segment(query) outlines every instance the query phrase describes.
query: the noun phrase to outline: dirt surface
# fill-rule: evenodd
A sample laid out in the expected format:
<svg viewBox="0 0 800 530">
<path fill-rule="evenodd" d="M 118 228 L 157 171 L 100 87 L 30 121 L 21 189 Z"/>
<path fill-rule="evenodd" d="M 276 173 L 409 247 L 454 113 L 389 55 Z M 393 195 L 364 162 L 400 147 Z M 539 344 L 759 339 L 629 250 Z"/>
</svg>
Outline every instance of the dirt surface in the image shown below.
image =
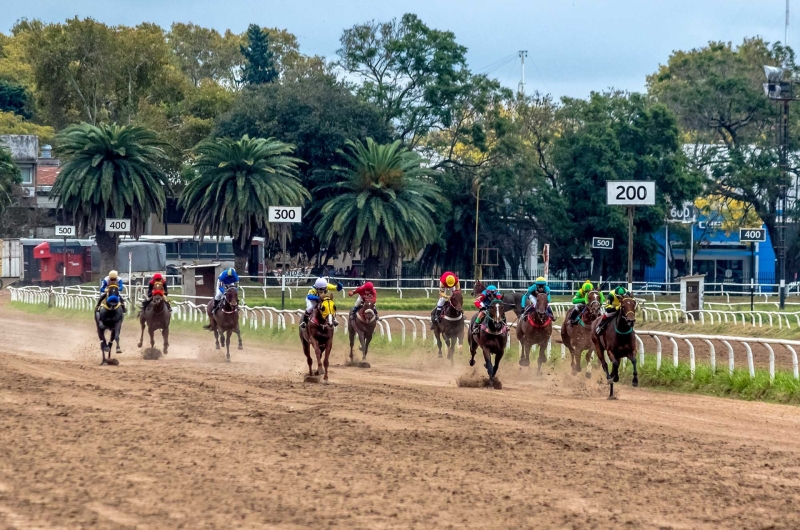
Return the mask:
<svg viewBox="0 0 800 530">
<path fill-rule="evenodd" d="M 156 360 L 142 360 L 130 321 L 124 331 L 119 367 L 102 367 L 89 321 L 66 321 L 18 312 L 0 298 L 0 528 L 547 528 L 800 528 L 800 408 L 684 395 L 620 387 L 617 402 L 605 400 L 606 387 L 594 380 L 553 373 L 538 377 L 507 362 L 499 368 L 504 390 L 455 387 L 456 378 L 473 373 L 462 356 L 453 368 L 431 357 L 373 357 L 371 370 L 343 367 L 344 349 L 335 347 L 330 386 L 302 383 L 305 362 L 299 349 L 249 343 L 226 364 L 205 333 L 173 332 L 169 356 Z"/>
</svg>

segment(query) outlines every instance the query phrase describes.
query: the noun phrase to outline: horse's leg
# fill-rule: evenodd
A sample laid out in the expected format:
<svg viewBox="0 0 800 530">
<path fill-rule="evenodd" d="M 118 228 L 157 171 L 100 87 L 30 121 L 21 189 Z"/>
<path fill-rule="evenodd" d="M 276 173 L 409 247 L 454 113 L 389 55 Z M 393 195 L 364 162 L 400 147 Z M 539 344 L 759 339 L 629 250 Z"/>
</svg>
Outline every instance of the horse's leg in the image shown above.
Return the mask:
<svg viewBox="0 0 800 530">
<path fill-rule="evenodd" d="M 519 365 L 522 366 L 529 366 L 529 355 L 530 349 L 532 345 L 528 343 L 526 338 L 523 337 L 523 340 L 521 341 L 522 347 L 522 351 L 520 356 Z"/>
<path fill-rule="evenodd" d="M 504 355 L 505 349 L 505 344 L 501 344 L 499 351 L 495 355 L 495 361 L 493 369 L 492 378 L 496 378 L 499 367 L 500 362 Z"/>
<path fill-rule="evenodd" d="M 442 358 L 443 357 L 442 352 L 442 343 L 441 334 L 439 330 L 437 325 L 436 330 L 435 328 L 434 333 L 436 340 L 438 348 L 438 358 Z"/>
<path fill-rule="evenodd" d="M 235 330 L 238 340 L 238 348 L 239 350 L 243 350 L 243 345 L 241 335 L 240 327 L 237 322 L 237 326 Z"/>
<path fill-rule="evenodd" d="M 315 340 L 313 344 L 315 349 L 315 354 L 317 362 L 317 366 L 316 375 L 323 375 L 322 372 L 323 368 L 322 367 L 322 351 L 319 345 L 318 341 Z"/>
<path fill-rule="evenodd" d="M 454 364 L 454 352 L 457 340 L 456 336 L 446 339 L 447 346 L 448 348 L 448 352 L 447 359 L 450 360 L 452 367 Z"/>
<path fill-rule="evenodd" d="M 121 355 L 122 351 L 120 344 L 121 333 L 122 319 L 116 323 L 114 330 L 114 337 L 111 342 L 116 342 L 116 353 Z"/>
<path fill-rule="evenodd" d="M 313 362 L 310 353 L 310 347 L 309 343 L 301 338 L 302 345 L 304 354 L 306 357 L 309 370 L 309 376 L 313 376 L 312 366 Z"/>
<path fill-rule="evenodd" d="M 155 331 L 154 327 L 152 327 L 148 325 L 148 331 L 150 338 L 151 349 L 155 347 L 155 340 L 154 335 Z"/>
<path fill-rule="evenodd" d="M 140 339 L 138 343 L 137 347 L 140 348 L 142 347 L 145 328 L 146 323 L 144 318 L 140 319 L 141 328 Z"/>
<path fill-rule="evenodd" d="M 225 332 L 223 332 L 226 336 L 226 362 L 230 362 L 231 359 L 230 354 L 230 350 L 231 336 L 233 332 L 233 331 L 229 330 Z"/>
<path fill-rule="evenodd" d="M 169 344 L 169 326 L 167 325 L 162 329 L 163 349 L 163 354 L 167 356 Z"/>
<path fill-rule="evenodd" d="M 587 371 L 586 369 L 585 377 L 588 379 L 592 377 L 592 370 L 593 366 L 592 359 L 593 354 L 595 353 L 594 347 L 592 344 L 586 351 L 585 357 L 586 365 Z"/>
<path fill-rule="evenodd" d="M 349 360 L 350 364 L 354 363 L 353 355 L 354 356 L 353 350 L 357 332 L 354 325 L 352 325 L 352 317 L 348 323 L 349 333 L 349 339 L 350 349 Z M 363 352 L 363 346 L 362 349 Z"/>
<path fill-rule="evenodd" d="M 360 345 L 360 350 L 362 353 L 362 361 L 365 362 L 366 360 L 366 352 L 368 344 L 366 338 L 367 330 L 363 330 L 358 333 L 358 338 Z"/>
<path fill-rule="evenodd" d="M 328 376 L 329 358 L 332 347 L 333 340 L 331 336 L 327 342 L 325 347 L 324 356 L 324 375 L 323 382 L 326 383 L 328 382 Z"/>
<path fill-rule="evenodd" d="M 620 361 L 616 359 L 613 362 L 612 374 L 613 376 L 613 382 L 619 382 L 619 371 Z"/>
<path fill-rule="evenodd" d="M 372 339 L 374 331 L 374 329 L 371 331 L 373 332 L 365 331 L 365 336 L 363 342 L 363 352 L 362 362 L 366 362 L 368 349 Z"/>
<path fill-rule="evenodd" d="M 538 349 L 537 370 L 537 375 L 542 375 L 541 367 L 544 362 L 546 362 L 546 354 L 545 354 L 547 346 L 546 340 L 544 343 L 540 343 L 537 345 Z"/>
<path fill-rule="evenodd" d="M 478 346 L 477 342 L 471 332 L 468 336 L 468 341 L 470 352 L 471 357 L 469 363 L 470 366 L 474 366 L 475 362 L 474 358 L 477 352 L 477 348 Z"/>
<path fill-rule="evenodd" d="M 215 326 L 211 329 L 213 329 L 215 340 L 215 346 L 218 351 L 220 348 L 219 333 Z"/>
<path fill-rule="evenodd" d="M 636 355 L 634 354 L 628 356 L 632 364 L 633 368 L 633 373 L 632 386 L 634 387 L 638 387 L 638 382 L 637 362 Z"/>
<path fill-rule="evenodd" d="M 484 357 L 485 365 L 490 382 L 492 382 L 493 374 L 493 369 L 491 357 L 491 351 L 485 345 L 481 347 L 482 351 Z"/>
</svg>

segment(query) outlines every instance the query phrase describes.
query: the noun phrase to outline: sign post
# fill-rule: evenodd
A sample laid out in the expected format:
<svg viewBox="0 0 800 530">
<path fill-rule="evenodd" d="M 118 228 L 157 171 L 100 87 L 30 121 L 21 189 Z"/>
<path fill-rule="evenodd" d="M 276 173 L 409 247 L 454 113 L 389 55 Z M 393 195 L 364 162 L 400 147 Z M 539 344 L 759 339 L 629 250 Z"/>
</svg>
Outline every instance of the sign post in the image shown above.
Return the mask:
<svg viewBox="0 0 800 530">
<path fill-rule="evenodd" d="M 605 250 L 612 250 L 614 247 L 614 238 L 602 237 L 593 237 L 592 244 L 592 249 Z M 600 281 L 598 285 L 598 289 L 602 289 L 601 288 L 603 282 L 604 262 L 604 254 L 600 252 Z"/>
<path fill-rule="evenodd" d="M 62 272 L 62 289 L 65 295 L 66 293 L 67 259 L 67 251 L 66 247 L 67 237 L 76 237 L 76 231 L 75 226 L 60 225 L 55 227 L 55 235 L 63 237 L 63 245 L 64 269 Z"/>
<path fill-rule="evenodd" d="M 750 262 L 750 284 L 751 312 L 754 312 L 754 302 L 755 280 L 754 274 L 755 268 L 755 246 L 757 243 L 766 242 L 766 229 L 762 228 L 741 228 L 739 234 L 740 242 L 749 242 L 751 251 Z"/>
<path fill-rule="evenodd" d="M 690 242 L 688 259 L 689 263 L 689 275 L 693 276 L 694 246 L 694 227 L 696 220 L 696 209 L 693 202 L 689 201 L 684 203 L 682 208 L 672 207 L 669 213 L 668 222 L 686 224 L 690 224 Z M 665 262 L 667 265 L 667 269 L 669 269 L 669 257 L 668 253 L 669 239 L 669 231 L 667 226 L 665 246 Z M 665 282 L 669 283 L 668 275 Z"/>
<path fill-rule="evenodd" d="M 286 207 L 278 206 L 268 206 L 268 221 L 271 223 L 280 223 L 281 237 L 282 241 L 281 245 L 282 251 L 281 299 L 281 310 L 285 310 L 286 269 L 287 262 L 286 257 L 287 234 L 288 228 L 285 223 L 302 223 L 302 208 L 293 206 Z"/>
<path fill-rule="evenodd" d="M 655 201 L 656 189 L 654 181 L 607 181 L 607 205 L 619 205 L 628 207 L 628 271 L 627 276 L 628 290 L 633 291 L 633 223 L 635 206 L 640 205 L 655 205 Z"/>
</svg>

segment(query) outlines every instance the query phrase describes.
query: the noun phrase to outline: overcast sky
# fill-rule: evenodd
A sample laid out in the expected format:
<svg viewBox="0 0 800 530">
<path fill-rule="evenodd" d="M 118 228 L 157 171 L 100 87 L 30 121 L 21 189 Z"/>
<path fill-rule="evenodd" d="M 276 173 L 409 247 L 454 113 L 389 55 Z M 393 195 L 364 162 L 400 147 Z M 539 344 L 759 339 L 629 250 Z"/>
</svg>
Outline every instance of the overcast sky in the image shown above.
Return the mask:
<svg viewBox="0 0 800 530">
<path fill-rule="evenodd" d="M 74 16 L 91 17 L 108 24 L 134 25 L 144 21 L 155 22 L 166 28 L 174 21 L 191 22 L 221 30 L 244 31 L 249 23 L 288 29 L 298 37 L 302 52 L 334 58 L 343 28 L 372 19 L 385 20 L 413 11 L 430 27 L 454 31 L 459 42 L 467 47 L 471 70 L 485 72 L 516 88 L 521 74 L 519 59 L 503 62 L 525 48 L 529 53 L 526 64 L 527 91 L 538 90 L 560 96 L 586 97 L 590 91 L 613 87 L 634 91 L 644 89 L 645 77 L 666 61 L 671 51 L 702 46 L 711 40 L 739 42 L 746 36 L 759 35 L 770 41 L 783 40 L 785 0 L 407 0 L 400 2 L 375 0 L 0 0 L 0 31 L 7 32 L 20 17 L 55 22 Z M 791 17 L 799 23 L 789 33 L 789 44 L 800 44 L 800 17 Z M 793 7 L 800 14 L 800 1 L 795 0 Z"/>
</svg>

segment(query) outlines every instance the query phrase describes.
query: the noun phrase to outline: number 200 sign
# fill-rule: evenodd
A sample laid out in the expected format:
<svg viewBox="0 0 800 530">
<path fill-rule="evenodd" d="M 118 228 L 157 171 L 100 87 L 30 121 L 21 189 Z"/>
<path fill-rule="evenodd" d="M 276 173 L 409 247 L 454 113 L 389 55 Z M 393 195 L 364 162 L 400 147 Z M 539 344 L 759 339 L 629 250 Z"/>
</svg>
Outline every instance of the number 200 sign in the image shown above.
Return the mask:
<svg viewBox="0 0 800 530">
<path fill-rule="evenodd" d="M 644 205 L 655 205 L 655 182 L 651 181 L 607 181 L 607 205 L 614 205 L 633 206 Z"/>
<path fill-rule="evenodd" d="M 268 221 L 272 223 L 302 223 L 302 207 L 292 207 L 270 206 L 268 209 Z"/>
</svg>

